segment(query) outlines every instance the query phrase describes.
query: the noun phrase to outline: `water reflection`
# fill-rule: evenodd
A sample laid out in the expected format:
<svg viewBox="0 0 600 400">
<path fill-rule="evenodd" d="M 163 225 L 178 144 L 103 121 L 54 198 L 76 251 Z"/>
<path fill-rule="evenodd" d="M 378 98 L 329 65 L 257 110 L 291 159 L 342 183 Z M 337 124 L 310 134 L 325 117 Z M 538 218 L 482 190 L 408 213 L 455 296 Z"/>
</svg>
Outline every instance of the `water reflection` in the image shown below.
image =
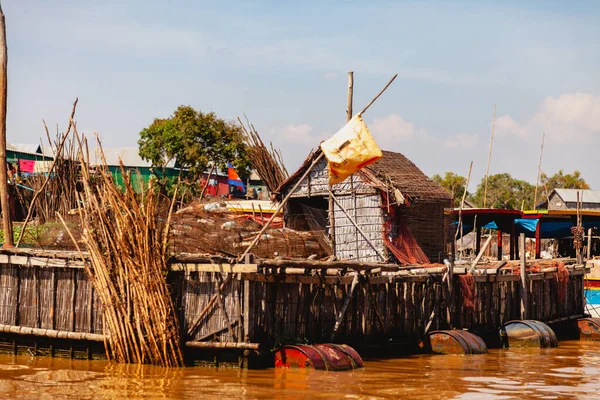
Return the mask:
<svg viewBox="0 0 600 400">
<path fill-rule="evenodd" d="M 561 342 L 558 349 L 526 350 L 491 350 L 489 354 L 476 356 L 412 356 L 399 359 L 367 360 L 365 369 L 348 372 L 336 372 L 301 370 L 278 370 L 246 371 L 226 368 L 216 369 L 199 368 L 165 369 L 156 367 L 109 363 L 102 361 L 85 361 L 38 357 L 16 356 L 0 356 L 0 392 L 6 397 L 25 399 L 66 398 L 98 398 L 102 399 L 125 398 L 165 399 L 193 398 L 248 399 L 346 398 L 351 399 L 400 398 L 423 399 L 439 398 L 474 399 L 541 398 L 600 398 L 600 343 L 584 342 Z"/>
</svg>

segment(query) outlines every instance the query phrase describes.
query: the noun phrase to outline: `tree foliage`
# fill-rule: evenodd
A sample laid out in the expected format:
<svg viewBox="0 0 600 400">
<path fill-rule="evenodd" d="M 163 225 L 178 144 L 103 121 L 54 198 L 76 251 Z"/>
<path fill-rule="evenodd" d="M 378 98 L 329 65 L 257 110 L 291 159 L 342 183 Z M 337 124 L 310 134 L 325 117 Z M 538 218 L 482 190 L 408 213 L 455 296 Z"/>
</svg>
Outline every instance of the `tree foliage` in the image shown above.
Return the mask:
<svg viewBox="0 0 600 400">
<path fill-rule="evenodd" d="M 581 175 L 580 171 L 576 170 L 570 174 L 565 174 L 562 169 L 550 177 L 543 173 L 540 176 L 540 186 L 538 190 L 538 202 L 541 202 L 545 200 L 555 188 L 575 189 L 590 189 L 589 185 Z"/>
<path fill-rule="evenodd" d="M 488 176 L 487 198 L 485 203 L 487 208 L 508 209 L 521 209 L 521 207 L 528 208 L 532 206 L 534 195 L 535 186 L 525 181 L 513 178 L 509 173 L 502 173 Z M 485 176 L 478 186 L 473 198 L 473 202 L 479 207 L 483 207 L 484 203 L 485 185 Z"/>
<path fill-rule="evenodd" d="M 448 191 L 451 195 L 453 199 L 453 207 L 459 207 L 462 200 L 462 198 L 465 188 L 466 182 L 466 178 L 462 176 L 455 174 L 452 172 L 445 172 L 443 177 L 438 174 L 433 175 L 431 179 L 437 183 L 442 187 Z M 469 193 L 466 194 L 469 196 Z"/>
<path fill-rule="evenodd" d="M 142 158 L 151 162 L 153 167 L 164 171 L 169 162 L 176 159 L 180 168 L 188 172 L 188 177 L 193 180 L 197 178 L 212 165 L 225 170 L 227 162 L 231 162 L 241 176 L 247 174 L 250 166 L 250 162 L 246 155 L 246 148 L 242 136 L 242 127 L 232 122 L 228 122 L 220 118 L 214 113 L 205 113 L 195 110 L 191 107 L 182 105 L 177 108 L 171 117 L 164 119 L 155 119 L 152 124 L 140 131 L 139 148 L 139 153 Z"/>
<path fill-rule="evenodd" d="M 526 181 L 515 179 L 508 172 L 489 176 L 487 192 L 486 207 L 504 209 L 527 209 L 535 207 L 534 201 L 535 195 L 535 186 Z M 578 170 L 570 174 L 565 174 L 562 169 L 550 177 L 545 174 L 541 174 L 538 190 L 537 203 L 543 201 L 552 190 L 556 188 L 586 189 L 590 188 Z M 446 171 L 443 177 L 437 174 L 431 177 L 435 182 L 449 191 L 452 195 L 456 208 L 460 203 L 466 182 L 465 177 Z M 467 194 L 467 199 L 478 207 L 484 207 L 485 176 L 478 185 L 476 192 Z"/>
</svg>

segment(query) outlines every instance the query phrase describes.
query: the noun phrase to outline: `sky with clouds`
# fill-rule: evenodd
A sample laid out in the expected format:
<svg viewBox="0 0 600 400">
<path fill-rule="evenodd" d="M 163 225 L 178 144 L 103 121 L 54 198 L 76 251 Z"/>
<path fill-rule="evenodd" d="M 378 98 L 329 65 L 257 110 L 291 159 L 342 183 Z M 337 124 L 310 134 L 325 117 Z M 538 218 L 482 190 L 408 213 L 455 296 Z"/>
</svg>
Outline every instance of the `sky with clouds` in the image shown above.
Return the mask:
<svg viewBox="0 0 600 400">
<path fill-rule="evenodd" d="M 600 33 L 600 2 L 516 1 L 494 2 L 478 1 L 312 1 L 294 2 L 245 0 L 228 2 L 129 0 L 51 0 L 3 0 L 9 50 L 9 94 L 7 140 L 16 143 L 37 143 L 44 134 L 42 118 L 52 127 L 65 127 L 72 103 L 79 96 L 77 119 L 80 130 L 99 133 L 105 147 L 136 146 L 139 131 L 157 117 L 168 117 L 180 103 L 230 119 L 246 114 L 266 140 L 281 149 L 290 172 L 300 164 L 312 147 L 339 129 L 345 121 L 347 70 L 355 71 L 355 110 L 360 110 L 396 72 L 398 79 L 364 116 L 381 148 L 404 153 L 429 175 L 446 171 L 467 175 L 470 160 L 473 164 L 471 191 L 485 174 L 494 106 L 496 110 L 495 137 L 490 173 L 510 172 L 515 177 L 535 183 L 542 133 L 546 133 L 542 170 L 548 174 L 579 169 L 593 188 L 600 189 L 600 176 L 595 169 L 600 140 L 600 48 L 597 44 Z"/>
</svg>

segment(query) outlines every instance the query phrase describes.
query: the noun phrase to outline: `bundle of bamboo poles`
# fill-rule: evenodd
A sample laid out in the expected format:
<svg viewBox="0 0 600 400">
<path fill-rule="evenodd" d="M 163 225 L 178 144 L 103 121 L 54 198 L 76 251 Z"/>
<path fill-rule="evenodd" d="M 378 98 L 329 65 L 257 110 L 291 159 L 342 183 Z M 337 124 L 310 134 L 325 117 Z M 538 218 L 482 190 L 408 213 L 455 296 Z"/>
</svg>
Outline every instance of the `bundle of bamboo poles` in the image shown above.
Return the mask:
<svg viewBox="0 0 600 400">
<path fill-rule="evenodd" d="M 83 237 L 91 262 L 88 272 L 103 304 L 103 321 L 107 337 L 107 356 L 120 362 L 147 363 L 170 367 L 183 365 L 180 333 L 173 303 L 166 280 L 167 268 L 167 240 L 173 201 L 169 207 L 161 207 L 161 198 L 150 181 L 149 187 L 140 195 L 136 195 L 130 179 L 121 164 L 124 189 L 114 184 L 112 175 L 108 169 L 99 143 L 97 144 L 104 165 L 91 174 L 84 155 L 88 151 L 80 152 L 81 172 L 83 189 L 80 195 L 80 207 L 79 212 L 84 233 Z M 87 148 L 85 141 L 81 148 Z"/>
<path fill-rule="evenodd" d="M 278 187 L 287 179 L 289 175 L 284 165 L 280 151 L 276 150 L 271 143 L 269 149 L 263 142 L 254 126 L 247 120 L 247 127 L 238 117 L 238 120 L 243 129 L 245 142 L 248 147 L 248 156 L 253 166 L 258 174 L 271 192 L 275 192 Z"/>
</svg>

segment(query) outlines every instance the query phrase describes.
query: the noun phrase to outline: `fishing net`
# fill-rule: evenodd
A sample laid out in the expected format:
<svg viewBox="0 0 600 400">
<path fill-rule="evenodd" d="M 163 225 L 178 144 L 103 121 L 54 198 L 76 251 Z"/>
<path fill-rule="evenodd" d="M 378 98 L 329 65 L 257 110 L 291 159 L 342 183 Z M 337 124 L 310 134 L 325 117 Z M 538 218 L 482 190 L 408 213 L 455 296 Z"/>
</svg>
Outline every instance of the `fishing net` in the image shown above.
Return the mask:
<svg viewBox="0 0 600 400">
<path fill-rule="evenodd" d="M 474 302 L 475 286 L 475 282 L 474 278 L 472 274 L 469 273 L 464 275 L 459 275 L 462 296 L 463 298 L 463 307 L 468 310 L 474 310 L 475 305 Z"/>
<path fill-rule="evenodd" d="M 384 241 L 387 247 L 400 263 L 405 264 L 429 264 L 430 261 L 417 242 L 401 212 L 398 212 L 397 206 L 389 207 L 389 211 L 383 226 L 383 235 Z M 381 193 L 384 198 L 383 204 L 387 204 L 387 194 Z"/>
</svg>

